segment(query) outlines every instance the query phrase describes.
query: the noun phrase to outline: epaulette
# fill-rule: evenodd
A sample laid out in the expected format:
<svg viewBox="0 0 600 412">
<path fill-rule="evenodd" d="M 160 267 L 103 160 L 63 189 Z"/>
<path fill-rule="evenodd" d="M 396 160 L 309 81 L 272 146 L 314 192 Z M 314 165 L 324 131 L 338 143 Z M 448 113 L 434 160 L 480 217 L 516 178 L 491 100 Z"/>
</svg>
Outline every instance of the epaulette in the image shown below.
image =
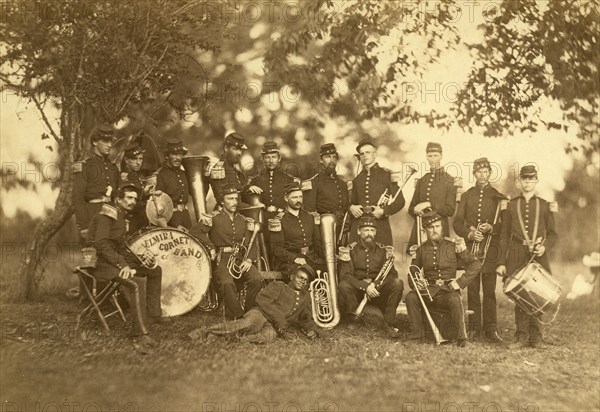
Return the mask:
<svg viewBox="0 0 600 412">
<path fill-rule="evenodd" d="M 558 211 L 558 203 L 555 201 L 551 201 L 553 202 L 548 202 L 549 211 L 553 213 L 557 213 Z"/>
<path fill-rule="evenodd" d="M 338 258 L 340 261 L 347 262 L 351 261 L 350 250 L 350 248 L 348 247 L 340 246 L 338 249 Z"/>
<path fill-rule="evenodd" d="M 118 212 L 117 208 L 109 204 L 105 203 L 101 206 L 100 214 L 110 217 L 114 220 L 118 220 Z"/>
<path fill-rule="evenodd" d="M 273 218 L 268 220 L 268 227 L 269 231 L 274 232 L 279 232 L 282 230 L 281 219 L 279 218 Z"/>
<path fill-rule="evenodd" d="M 285 213 L 285 211 L 283 210 L 279 211 L 275 216 L 275 218 L 279 219 L 283 218 L 283 217 Z"/>
<path fill-rule="evenodd" d="M 348 245 L 349 250 L 351 250 L 358 244 L 356 241 L 351 243 Z"/>
<path fill-rule="evenodd" d="M 72 168 L 73 173 L 81 173 L 83 169 L 83 166 L 87 158 L 86 159 L 76 162 L 73 163 Z"/>
<path fill-rule="evenodd" d="M 312 179 L 315 177 L 313 176 L 314 177 L 306 180 L 302 180 L 301 183 L 301 190 L 304 191 L 311 190 L 313 186 L 312 183 Z"/>
<path fill-rule="evenodd" d="M 314 224 L 316 225 L 320 225 L 321 221 L 321 218 L 319 213 L 317 212 L 308 212 L 313 216 Z"/>
<path fill-rule="evenodd" d="M 205 225 L 211 227 L 212 225 L 213 214 L 211 213 L 205 213 L 201 212 L 199 222 Z"/>
<path fill-rule="evenodd" d="M 121 181 L 124 182 L 128 182 L 129 180 L 129 173 L 125 172 L 121 172 L 120 175 Z"/>
<path fill-rule="evenodd" d="M 244 218 L 246 222 L 246 227 L 248 231 L 254 231 L 255 227 L 255 220 L 249 217 L 245 217 L 244 215 Z"/>
<path fill-rule="evenodd" d="M 458 188 L 462 188 L 463 186 L 463 182 L 462 177 L 458 176 L 460 177 L 456 177 L 452 178 L 453 180 L 453 185 Z"/>
<path fill-rule="evenodd" d="M 301 185 L 302 181 L 301 179 L 292 175 L 288 174 L 288 176 L 292 177 L 292 178 L 294 182 L 295 183 L 299 185 Z"/>
<path fill-rule="evenodd" d="M 224 160 L 218 160 L 220 161 L 216 162 L 210 170 L 210 178 L 213 179 L 217 180 L 221 180 L 225 178 L 225 173 Z"/>
</svg>

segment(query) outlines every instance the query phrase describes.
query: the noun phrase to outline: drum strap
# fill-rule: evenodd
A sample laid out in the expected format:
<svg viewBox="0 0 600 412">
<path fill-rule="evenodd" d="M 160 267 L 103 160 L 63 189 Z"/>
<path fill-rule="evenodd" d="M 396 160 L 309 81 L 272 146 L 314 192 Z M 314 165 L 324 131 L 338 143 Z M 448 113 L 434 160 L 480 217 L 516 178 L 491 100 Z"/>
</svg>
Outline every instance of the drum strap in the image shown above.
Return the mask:
<svg viewBox="0 0 600 412">
<path fill-rule="evenodd" d="M 521 208 L 521 198 L 517 198 L 517 213 L 520 226 L 525 240 L 529 246 L 533 246 L 535 239 L 537 239 L 537 233 L 538 229 L 540 208 L 539 205 L 539 198 L 536 197 L 535 202 L 536 200 L 535 209 L 535 218 L 533 234 L 532 238 L 529 238 L 527 230 L 525 227 L 522 215 Z"/>
</svg>

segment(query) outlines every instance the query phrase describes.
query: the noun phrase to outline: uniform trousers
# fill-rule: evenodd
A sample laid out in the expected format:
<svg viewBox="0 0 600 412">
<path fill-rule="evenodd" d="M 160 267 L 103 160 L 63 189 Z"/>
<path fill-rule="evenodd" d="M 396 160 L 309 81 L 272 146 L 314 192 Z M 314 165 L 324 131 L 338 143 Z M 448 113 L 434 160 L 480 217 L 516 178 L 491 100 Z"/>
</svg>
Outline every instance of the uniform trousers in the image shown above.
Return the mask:
<svg viewBox="0 0 600 412">
<path fill-rule="evenodd" d="M 225 307 L 226 316 L 232 319 L 242 318 L 244 312 L 252 309 L 255 305 L 256 296 L 262 288 L 262 278 L 256 266 L 252 265 L 249 270 L 242 274 L 239 279 L 234 279 L 227 268 L 227 263 L 231 253 L 222 253 L 215 272 L 216 280 L 218 284 L 221 298 L 222 297 Z M 239 300 L 239 292 L 246 285 L 246 294 L 244 308 L 243 310 Z"/>
<path fill-rule="evenodd" d="M 450 317 L 450 321 L 441 332 L 444 336 L 457 336 L 458 340 L 467 339 L 464 320 L 464 310 L 460 291 L 441 289 L 433 295 L 433 301 L 430 301 L 428 297 L 424 296 L 423 298 L 429 310 L 436 310 L 449 311 Z M 407 294 L 405 300 L 412 333 L 412 339 L 421 339 L 425 337 L 423 325 L 423 308 L 416 291 L 412 290 Z"/>
<path fill-rule="evenodd" d="M 468 304 L 468 308 L 474 312 L 469 317 L 469 330 L 479 334 L 483 328 L 484 335 L 497 332 L 496 296 L 495 293 L 497 275 L 494 273 L 483 273 L 476 276 L 473 280 L 467 287 Z M 483 308 L 481 301 L 480 290 L 483 290 Z M 482 321 L 482 314 L 483 316 L 483 324 Z"/>
<path fill-rule="evenodd" d="M 380 296 L 368 301 L 381 309 L 383 313 L 385 322 L 389 325 L 393 326 L 396 322 L 396 310 L 402 298 L 404 285 L 402 280 L 397 277 L 392 276 L 388 276 L 382 285 L 379 289 Z M 338 292 L 340 303 L 340 309 L 343 314 L 352 313 L 358 307 L 359 303 L 363 299 L 365 292 L 346 280 L 342 280 L 338 286 Z"/>
<path fill-rule="evenodd" d="M 272 342 L 276 337 L 276 331 L 263 313 L 256 309 L 251 309 L 244 314 L 242 318 L 213 325 L 207 328 L 207 332 L 217 335 L 239 335 L 240 341 L 255 343 L 265 343 Z"/>
</svg>

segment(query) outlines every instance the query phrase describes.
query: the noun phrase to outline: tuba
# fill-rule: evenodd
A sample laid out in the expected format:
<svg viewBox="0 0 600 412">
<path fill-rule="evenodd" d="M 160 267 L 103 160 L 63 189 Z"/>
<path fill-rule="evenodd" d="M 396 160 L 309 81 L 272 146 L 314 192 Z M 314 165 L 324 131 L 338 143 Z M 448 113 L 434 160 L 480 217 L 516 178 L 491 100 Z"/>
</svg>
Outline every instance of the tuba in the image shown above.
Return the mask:
<svg viewBox="0 0 600 412">
<path fill-rule="evenodd" d="M 185 156 L 182 160 L 189 186 L 190 194 L 194 208 L 196 222 L 200 221 L 201 215 L 207 213 L 206 197 L 208 193 L 208 180 L 205 173 L 209 166 L 210 159 L 206 156 Z M 219 301 L 215 287 L 212 282 L 209 287 L 205 296 L 199 304 L 199 308 L 204 311 L 210 311 L 215 309 L 219 306 Z"/>
<path fill-rule="evenodd" d="M 309 290 L 312 303 L 312 312 L 315 323 L 320 327 L 330 329 L 336 326 L 339 322 L 341 317 L 338 305 L 337 286 L 336 255 L 336 218 L 334 214 L 324 214 L 320 216 L 321 222 L 320 226 L 321 238 L 324 248 L 324 255 L 326 262 L 327 272 L 323 273 L 317 270 L 317 278 L 311 282 Z"/>
</svg>

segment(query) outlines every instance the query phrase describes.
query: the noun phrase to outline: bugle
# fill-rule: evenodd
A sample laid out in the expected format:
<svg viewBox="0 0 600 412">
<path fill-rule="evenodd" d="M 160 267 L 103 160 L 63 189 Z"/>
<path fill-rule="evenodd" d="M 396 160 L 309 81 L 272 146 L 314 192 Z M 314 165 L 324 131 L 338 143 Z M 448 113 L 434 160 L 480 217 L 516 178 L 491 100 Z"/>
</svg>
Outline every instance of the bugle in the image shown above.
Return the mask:
<svg viewBox="0 0 600 412">
<path fill-rule="evenodd" d="M 327 272 L 323 273 L 317 270 L 317 278 L 311 282 L 309 290 L 311 298 L 313 319 L 318 326 L 329 329 L 334 327 L 339 323 L 341 316 L 338 305 L 337 298 L 336 244 L 336 218 L 334 214 L 324 214 L 320 216 L 321 222 L 320 226 L 321 238 L 324 248 L 324 255 L 326 262 Z"/>
<path fill-rule="evenodd" d="M 386 246 L 386 251 L 387 259 L 374 280 L 375 287 L 379 290 L 383 284 L 387 277 L 390 271 L 393 267 L 394 257 L 394 250 L 392 246 Z M 366 291 L 362 300 L 359 304 L 357 309 L 351 314 L 358 318 L 361 317 L 369 298 Z"/>
<path fill-rule="evenodd" d="M 421 303 L 423 309 L 433 333 L 437 345 L 448 342 L 443 337 L 433 319 L 425 302 L 423 295 L 426 295 L 431 302 L 433 300 L 428 287 L 428 283 L 423 273 L 423 269 L 415 265 L 409 265 L 409 278 L 412 283 Z"/>
</svg>

